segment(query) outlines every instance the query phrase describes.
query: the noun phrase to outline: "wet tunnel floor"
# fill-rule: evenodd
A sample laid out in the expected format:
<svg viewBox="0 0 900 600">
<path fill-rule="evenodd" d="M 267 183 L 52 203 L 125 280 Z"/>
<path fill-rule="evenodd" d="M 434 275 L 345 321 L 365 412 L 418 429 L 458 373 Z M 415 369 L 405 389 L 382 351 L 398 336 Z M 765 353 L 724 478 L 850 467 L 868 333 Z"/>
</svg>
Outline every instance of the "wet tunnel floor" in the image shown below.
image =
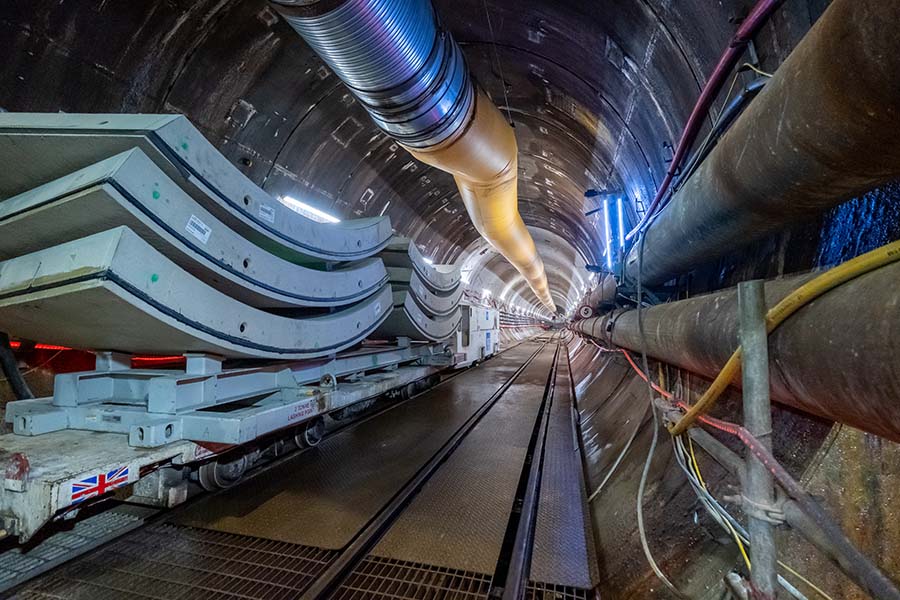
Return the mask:
<svg viewBox="0 0 900 600">
<path fill-rule="evenodd" d="M 409 401 L 339 432 L 315 448 L 226 492 L 202 500 L 174 514 L 170 521 L 132 533 L 19 589 L 16 598 L 295 598 L 312 582 L 476 410 L 541 346 L 527 341 Z M 483 598 L 487 594 L 501 549 L 528 443 L 553 360 L 554 343 L 545 346 L 422 489 L 334 596 L 340 598 Z M 583 598 L 596 583 L 596 566 L 581 476 L 581 466 L 572 428 L 572 401 L 566 371 L 551 408 L 531 571 L 528 597 Z"/>
</svg>

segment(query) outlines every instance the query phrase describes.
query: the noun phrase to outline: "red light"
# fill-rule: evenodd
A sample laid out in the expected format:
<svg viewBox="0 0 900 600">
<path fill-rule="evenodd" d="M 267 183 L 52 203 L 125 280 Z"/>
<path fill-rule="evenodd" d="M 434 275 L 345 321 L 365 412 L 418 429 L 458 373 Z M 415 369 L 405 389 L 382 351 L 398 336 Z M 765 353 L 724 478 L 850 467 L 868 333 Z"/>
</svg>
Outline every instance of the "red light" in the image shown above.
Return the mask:
<svg viewBox="0 0 900 600">
<path fill-rule="evenodd" d="M 38 343 L 33 347 L 37 350 L 45 350 L 58 351 L 71 350 L 73 349 L 68 347 L 57 345 Z M 18 341 L 11 341 L 9 346 L 13 349 L 20 349 L 22 346 L 22 342 Z"/>
<path fill-rule="evenodd" d="M 184 361 L 185 357 L 182 355 L 174 355 L 170 356 L 135 356 L 132 358 L 133 362 L 173 362 Z"/>
</svg>

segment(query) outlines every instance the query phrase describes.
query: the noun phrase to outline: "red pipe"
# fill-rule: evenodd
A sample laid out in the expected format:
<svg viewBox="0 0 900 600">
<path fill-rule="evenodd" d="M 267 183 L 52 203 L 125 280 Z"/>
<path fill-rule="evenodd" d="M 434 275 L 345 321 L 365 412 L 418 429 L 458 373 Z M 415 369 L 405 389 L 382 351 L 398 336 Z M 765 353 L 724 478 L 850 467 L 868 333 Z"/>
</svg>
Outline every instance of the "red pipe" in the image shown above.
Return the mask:
<svg viewBox="0 0 900 600">
<path fill-rule="evenodd" d="M 626 239 L 631 239 L 648 221 L 659 206 L 670 186 L 676 172 L 695 141 L 704 120 L 712 103 L 718 95 L 728 76 L 742 55 L 747 45 L 768 19 L 784 0 L 759 0 L 751 12 L 741 24 L 707 81 L 689 117 L 678 143 L 668 170 L 654 198 L 644 216 L 634 229 L 627 234 Z"/>
</svg>

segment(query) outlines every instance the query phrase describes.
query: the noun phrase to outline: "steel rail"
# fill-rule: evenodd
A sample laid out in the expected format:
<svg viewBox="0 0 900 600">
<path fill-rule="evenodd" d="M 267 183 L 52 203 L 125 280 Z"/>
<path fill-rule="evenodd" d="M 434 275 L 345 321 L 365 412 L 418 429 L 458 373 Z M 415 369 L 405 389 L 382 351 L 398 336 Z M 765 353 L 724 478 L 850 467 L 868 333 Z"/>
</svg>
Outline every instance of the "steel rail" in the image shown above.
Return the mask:
<svg viewBox="0 0 900 600">
<path fill-rule="evenodd" d="M 321 600 L 332 597 L 334 593 L 353 570 L 367 555 L 387 531 L 399 518 L 414 498 L 495 405 L 521 374 L 546 347 L 549 342 L 544 342 L 457 430 L 429 460 L 393 497 L 352 540 L 310 586 L 302 594 L 299 600 Z"/>
</svg>

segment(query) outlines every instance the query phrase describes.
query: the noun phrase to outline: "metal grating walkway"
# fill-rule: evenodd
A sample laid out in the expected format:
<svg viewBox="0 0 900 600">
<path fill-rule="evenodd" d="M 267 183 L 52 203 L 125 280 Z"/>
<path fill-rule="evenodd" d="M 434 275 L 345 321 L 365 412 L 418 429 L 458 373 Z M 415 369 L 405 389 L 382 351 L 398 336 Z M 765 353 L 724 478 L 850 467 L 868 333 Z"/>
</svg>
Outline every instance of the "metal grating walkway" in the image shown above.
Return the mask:
<svg viewBox="0 0 900 600">
<path fill-rule="evenodd" d="M 267 600 L 295 598 L 329 563 L 337 552 L 287 543 L 220 532 L 167 525 L 159 525 L 143 529 L 66 566 L 18 592 L 13 598 L 98 600 L 129 598 L 164 600 L 263 598 Z"/>
<path fill-rule="evenodd" d="M 104 511 L 77 522 L 68 530 L 62 530 L 25 549 L 18 547 L 12 548 L 0 553 L 0 590 L 7 590 L 110 541 L 142 525 L 145 519 L 155 514 L 158 510 L 147 507 L 131 506 L 123 506 Z"/>
<path fill-rule="evenodd" d="M 574 410 L 567 362 L 563 359 L 559 367 L 547 438 L 530 576 L 533 580 L 580 588 L 591 588 L 599 582 L 596 551 L 594 547 L 590 516 L 579 448 L 575 437 Z"/>
<path fill-rule="evenodd" d="M 334 596 L 335 600 L 407 600 L 430 599 L 475 600 L 485 599 L 490 589 L 491 576 L 474 572 L 370 556 L 364 560 Z"/>
<path fill-rule="evenodd" d="M 554 348 L 548 345 L 517 379 L 412 502 L 372 552 L 373 555 L 412 562 L 421 562 L 469 571 L 493 573 L 499 557 L 534 421 L 541 403 L 548 372 L 552 365 Z"/>
</svg>

